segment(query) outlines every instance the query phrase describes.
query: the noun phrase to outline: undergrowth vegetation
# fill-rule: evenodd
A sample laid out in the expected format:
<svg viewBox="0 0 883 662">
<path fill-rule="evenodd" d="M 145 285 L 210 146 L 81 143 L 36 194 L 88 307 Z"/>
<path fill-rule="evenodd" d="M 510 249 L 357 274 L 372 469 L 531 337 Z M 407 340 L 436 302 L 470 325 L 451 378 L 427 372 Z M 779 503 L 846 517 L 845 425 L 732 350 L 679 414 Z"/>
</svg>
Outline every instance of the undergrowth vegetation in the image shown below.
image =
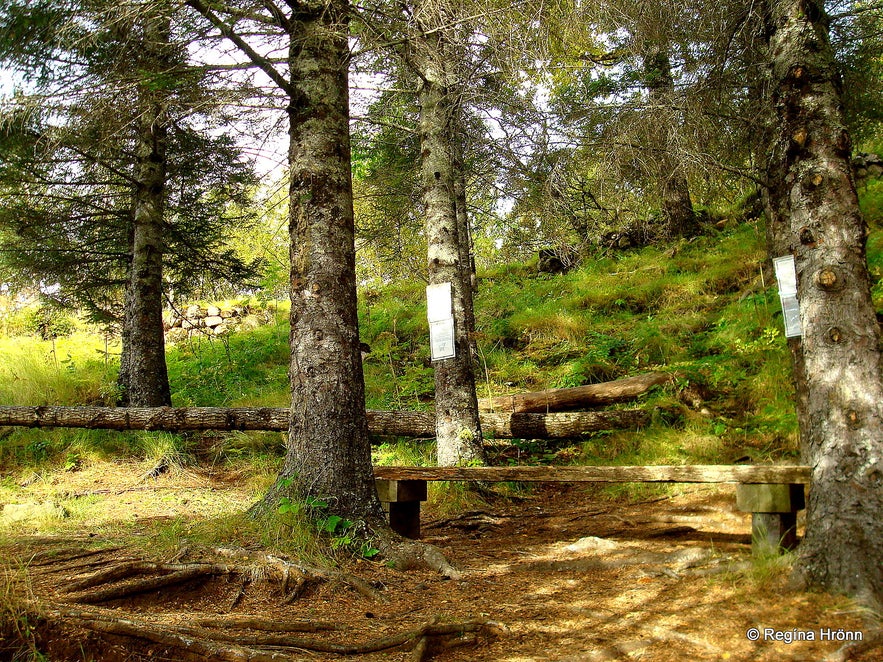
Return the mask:
<svg viewBox="0 0 883 662">
<path fill-rule="evenodd" d="M 730 222 L 691 240 L 637 250 L 601 252 L 565 275 L 540 274 L 532 264 L 502 264 L 480 274 L 476 303 L 479 397 L 596 383 L 653 370 L 673 374 L 673 386 L 652 390 L 638 404 L 654 412 L 649 428 L 636 431 L 614 431 L 558 442 L 515 440 L 490 454 L 499 463 L 568 462 L 631 464 L 759 462 L 796 459 L 798 450 L 789 362 L 774 277 L 767 263 L 763 228 L 760 221 Z M 288 303 L 273 303 L 263 325 L 219 337 L 198 335 L 168 347 L 167 361 L 175 406 L 286 406 L 288 402 Z M 258 461 L 277 467 L 285 436 L 275 433 L 136 434 L 96 431 L 7 429 L 0 431 L 0 462 L 7 470 L 41 468 L 76 471 L 89 462 L 125 455 L 147 462 L 166 458 L 183 467 L 193 458 L 216 465 Z M 15 405 L 112 405 L 117 398 L 115 379 L 120 345 L 79 323 L 46 339 L 17 323 L 10 335 L 0 338 L 0 403 Z M 361 290 L 359 309 L 362 340 L 371 347 L 363 360 L 369 409 L 429 409 L 432 405 L 433 388 L 423 284 L 415 281 Z M 863 189 L 863 204 L 871 226 L 868 249 L 877 307 L 883 307 L 883 232 L 878 232 L 883 188 L 876 181 Z M 431 443 L 387 440 L 376 447 L 375 462 L 429 464 L 434 461 Z"/>
</svg>

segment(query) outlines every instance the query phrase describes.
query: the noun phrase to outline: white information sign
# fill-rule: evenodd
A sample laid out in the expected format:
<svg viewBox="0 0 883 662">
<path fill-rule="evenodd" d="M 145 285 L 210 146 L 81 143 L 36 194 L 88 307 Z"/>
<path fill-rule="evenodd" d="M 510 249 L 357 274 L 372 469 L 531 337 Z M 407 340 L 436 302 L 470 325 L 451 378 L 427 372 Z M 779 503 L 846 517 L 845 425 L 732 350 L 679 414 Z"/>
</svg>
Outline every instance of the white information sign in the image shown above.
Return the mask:
<svg viewBox="0 0 883 662">
<path fill-rule="evenodd" d="M 456 355 L 455 348 L 455 337 L 452 307 L 452 286 L 450 282 L 426 286 L 427 298 L 427 314 L 430 330 L 431 359 L 435 361 L 452 358 Z"/>
<path fill-rule="evenodd" d="M 426 290 L 427 300 L 427 316 L 429 322 L 435 322 L 447 319 L 452 318 L 452 286 L 450 282 L 443 283 L 427 286 Z"/>
<path fill-rule="evenodd" d="M 781 297 L 797 295 L 797 279 L 795 261 L 792 255 L 774 258 L 773 262 L 778 284 L 779 293 Z"/>
<path fill-rule="evenodd" d="M 785 336 L 789 338 L 802 336 L 802 328 L 800 320 L 800 309 L 797 294 L 797 278 L 794 257 L 789 255 L 773 259 L 778 286 L 780 301 L 782 306 L 785 329 Z"/>
<path fill-rule="evenodd" d="M 448 319 L 429 323 L 430 331 L 431 357 L 434 361 L 452 358 L 456 356 L 455 348 L 454 321 L 452 317 Z"/>
</svg>

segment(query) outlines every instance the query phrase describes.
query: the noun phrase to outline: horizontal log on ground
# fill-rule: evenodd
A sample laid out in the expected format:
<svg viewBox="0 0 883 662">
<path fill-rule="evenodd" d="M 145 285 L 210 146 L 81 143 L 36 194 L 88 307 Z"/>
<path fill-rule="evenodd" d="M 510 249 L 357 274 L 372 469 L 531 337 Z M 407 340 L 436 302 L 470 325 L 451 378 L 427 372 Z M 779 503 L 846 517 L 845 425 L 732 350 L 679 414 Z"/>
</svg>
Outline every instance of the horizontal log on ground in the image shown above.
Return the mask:
<svg viewBox="0 0 883 662">
<path fill-rule="evenodd" d="M 670 465 L 666 466 L 537 466 L 483 467 L 426 467 L 376 466 L 375 478 L 396 480 L 515 482 L 627 482 L 694 483 L 809 483 L 811 471 L 809 466 L 791 465 Z"/>
<path fill-rule="evenodd" d="M 159 407 L 155 408 L 139 407 L 64 407 L 60 406 L 12 407 L 0 407 L 0 426 L 19 426 L 39 428 L 57 427 L 95 429 L 164 431 L 174 432 L 192 430 L 258 430 L 271 431 L 288 429 L 290 412 L 288 408 L 265 408 Z"/>
<path fill-rule="evenodd" d="M 479 410 L 490 411 L 520 413 L 535 412 L 552 412 L 590 406 L 606 405 L 631 400 L 645 393 L 655 386 L 659 386 L 671 381 L 672 375 L 664 373 L 649 373 L 613 381 L 570 388 L 556 389 L 479 399 Z"/>
<path fill-rule="evenodd" d="M 483 434 L 487 437 L 504 439 L 511 438 L 527 439 L 572 438 L 588 433 L 606 430 L 635 429 L 646 426 L 650 421 L 649 411 L 635 409 L 606 411 L 539 414 L 535 413 L 503 413 L 481 412 L 480 419 Z M 424 438 L 435 438 L 435 414 L 430 412 L 368 411 L 369 430 L 372 434 Z"/>
<path fill-rule="evenodd" d="M 18 426 L 38 428 L 58 427 L 96 429 L 167 431 L 171 432 L 205 430 L 240 431 L 248 430 L 269 431 L 284 431 L 288 429 L 289 413 L 288 408 L 222 408 L 200 407 L 175 408 L 171 407 L 148 408 L 75 407 L 41 406 L 37 407 L 0 407 L 0 426 Z M 577 437 L 581 434 L 604 430 L 640 428 L 649 422 L 650 414 L 643 410 L 613 410 L 615 411 L 542 414 L 482 413 L 481 422 L 485 435 L 497 438 L 562 438 Z M 397 411 L 372 411 L 367 412 L 369 428 L 371 434 L 431 438 L 435 436 L 435 415 L 431 412 Z"/>
</svg>

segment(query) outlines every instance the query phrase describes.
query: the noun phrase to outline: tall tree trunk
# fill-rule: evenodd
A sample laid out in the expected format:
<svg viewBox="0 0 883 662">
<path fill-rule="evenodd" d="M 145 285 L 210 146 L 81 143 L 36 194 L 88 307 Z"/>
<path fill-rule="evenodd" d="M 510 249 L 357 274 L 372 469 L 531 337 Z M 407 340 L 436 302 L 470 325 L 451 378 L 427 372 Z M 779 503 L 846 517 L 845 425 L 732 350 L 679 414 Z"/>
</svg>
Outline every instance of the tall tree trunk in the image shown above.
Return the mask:
<svg viewBox="0 0 883 662">
<path fill-rule="evenodd" d="M 167 158 L 166 100 L 162 91 L 150 89 L 150 82 L 144 82 L 141 91 L 143 108 L 138 121 L 136 150 L 137 158 L 135 177 L 137 182 L 134 198 L 131 273 L 123 324 L 128 325 L 122 337 L 129 340 L 128 351 L 124 350 L 123 379 L 127 379 L 122 401 L 131 406 L 167 406 L 171 404 L 170 388 L 167 374 L 162 316 L 163 227 Z M 163 73 L 167 59 L 164 49 L 169 49 L 169 18 L 149 18 L 144 20 L 145 48 L 149 50 L 151 63 L 157 70 L 146 75 Z"/>
<path fill-rule="evenodd" d="M 690 194 L 689 185 L 678 153 L 676 113 L 673 112 L 675 91 L 669 55 L 666 48 L 657 44 L 649 44 L 646 49 L 644 72 L 651 107 L 650 121 L 657 125 L 655 156 L 656 178 L 665 235 L 671 237 L 686 237 L 694 235 L 698 228 Z"/>
<path fill-rule="evenodd" d="M 127 258 L 125 272 L 128 276 L 123 293 L 124 297 L 120 330 L 121 344 L 120 364 L 117 382 L 118 395 L 116 404 L 123 407 L 130 406 L 129 395 L 131 372 L 131 331 L 133 324 L 131 316 L 134 311 L 134 306 L 132 300 L 133 295 L 132 278 L 132 257 L 131 252 Z M 132 247 L 134 243 L 134 223 L 130 222 L 128 230 L 128 246 Z"/>
<path fill-rule="evenodd" d="M 477 353 L 475 338 L 476 325 L 474 310 L 474 296 L 477 290 L 477 279 L 472 241 L 471 221 L 468 211 L 466 183 L 464 149 L 461 141 L 457 141 L 457 134 L 450 136 L 453 152 L 453 183 L 460 265 L 462 272 L 461 278 L 464 284 L 464 309 L 466 330 L 470 348 L 470 355 L 473 359 L 474 370 L 478 370 L 475 360 Z"/>
<path fill-rule="evenodd" d="M 429 284 L 451 282 L 452 288 L 456 357 L 434 362 L 437 445 L 438 464 L 443 466 L 485 461 L 475 386 L 475 376 L 468 321 L 472 306 L 471 285 L 463 262 L 454 183 L 455 172 L 452 143 L 452 131 L 455 108 L 449 87 L 440 31 L 427 28 L 419 35 L 422 86 L 419 94 L 420 110 L 419 127 L 420 131 L 429 274 Z"/>
<path fill-rule="evenodd" d="M 292 404 L 288 446 L 281 478 L 294 478 L 299 496 L 315 496 L 329 502 L 331 511 L 353 518 L 379 521 L 383 514 L 375 490 L 367 422 L 357 316 L 354 229 L 350 156 L 348 81 L 348 7 L 345 0 L 308 3 L 293 17 L 289 58 L 291 97 L 289 111 L 290 218 L 289 222 L 291 254 L 290 377 Z M 271 509 L 284 480 L 268 493 L 264 501 Z"/>
<path fill-rule="evenodd" d="M 812 488 L 809 496 L 805 539 L 800 547 L 794 574 L 807 584 L 851 595 L 878 609 L 883 605 L 883 490 L 883 392 L 879 347 L 880 335 L 872 304 L 865 252 L 866 227 L 860 212 L 850 165 L 850 141 L 843 120 L 836 68 L 827 31 L 827 18 L 821 0 L 769 0 L 766 27 L 772 78 L 770 88 L 776 121 L 769 150 L 767 202 L 773 255 L 792 253 L 796 259 L 803 339 L 794 344 L 799 420 L 804 461 L 812 467 Z"/>
</svg>

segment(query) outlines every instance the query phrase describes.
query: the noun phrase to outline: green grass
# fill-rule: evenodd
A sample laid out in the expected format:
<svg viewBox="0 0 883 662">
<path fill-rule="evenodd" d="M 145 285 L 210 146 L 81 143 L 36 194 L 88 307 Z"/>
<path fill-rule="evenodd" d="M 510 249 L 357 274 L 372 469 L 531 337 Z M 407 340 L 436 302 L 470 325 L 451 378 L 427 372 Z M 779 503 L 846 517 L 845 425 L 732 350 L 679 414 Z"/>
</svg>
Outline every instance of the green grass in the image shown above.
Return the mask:
<svg viewBox="0 0 883 662">
<path fill-rule="evenodd" d="M 77 331 L 71 335 L 53 340 L 44 340 L 30 336 L 0 337 L 0 402 L 9 405 L 39 405 L 108 404 L 115 399 L 116 361 L 111 353 L 120 351 L 118 346 L 108 346 L 106 355 L 103 337 L 93 332 Z"/>
<path fill-rule="evenodd" d="M 656 413 L 650 430 L 599 434 L 582 441 L 581 462 L 673 463 L 727 461 L 747 455 L 758 461 L 795 458 L 798 447 L 788 353 L 775 286 L 764 266 L 766 258 L 762 223 L 751 221 L 668 245 L 608 254 L 562 276 L 540 275 L 528 265 L 500 265 L 480 275 L 476 302 L 479 397 L 601 382 L 656 369 L 677 374 L 677 386 L 653 390 L 639 402 Z M 267 325 L 219 338 L 193 338 L 166 350 L 175 406 L 288 406 L 288 305 L 276 306 Z M 372 347 L 364 362 L 368 408 L 424 410 L 431 407 L 434 388 L 422 282 L 373 287 L 360 292 L 359 313 L 362 340 Z M 117 345 L 105 348 L 103 337 L 78 330 L 69 336 L 45 341 L 26 337 L 0 338 L 0 401 L 10 404 L 109 404 L 114 400 Z M 140 458 L 166 453 L 180 458 L 193 454 L 217 464 L 278 456 L 283 444 L 279 434 L 131 435 L 93 431 L 11 431 L 0 440 L 0 463 L 58 466 L 124 453 Z M 875 181 L 862 190 L 862 201 L 871 225 L 868 254 L 877 306 L 883 310 L 883 231 L 879 212 L 883 188 Z M 686 388 L 703 394 L 703 403 L 692 403 L 681 395 Z M 402 457 L 402 461 L 427 462 L 431 457 Z"/>
<path fill-rule="evenodd" d="M 288 406 L 289 402 L 287 373 L 289 357 L 287 313 L 284 308 L 273 319 L 271 323 L 252 330 L 215 338 L 199 336 L 167 349 L 167 362 L 174 406 Z"/>
</svg>

